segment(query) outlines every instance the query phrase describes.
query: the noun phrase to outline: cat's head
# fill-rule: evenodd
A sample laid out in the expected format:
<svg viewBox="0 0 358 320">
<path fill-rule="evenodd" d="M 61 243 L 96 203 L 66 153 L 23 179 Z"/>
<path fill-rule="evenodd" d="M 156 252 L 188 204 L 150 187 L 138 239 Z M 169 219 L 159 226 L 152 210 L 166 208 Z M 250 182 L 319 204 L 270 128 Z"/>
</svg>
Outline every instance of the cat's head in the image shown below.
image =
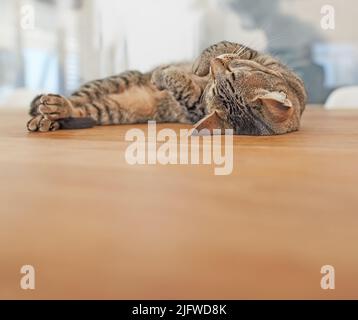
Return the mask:
<svg viewBox="0 0 358 320">
<path fill-rule="evenodd" d="M 291 132 L 299 129 L 301 116 L 305 108 L 306 94 L 303 83 L 294 73 L 273 59 L 264 65 L 250 60 L 242 60 L 237 54 L 226 54 L 211 60 L 210 75 L 210 81 L 204 92 L 203 99 L 209 115 L 202 120 L 197 126 L 197 130 L 208 129 L 212 132 L 215 129 L 233 129 L 235 134 L 252 135 L 273 135 Z"/>
</svg>

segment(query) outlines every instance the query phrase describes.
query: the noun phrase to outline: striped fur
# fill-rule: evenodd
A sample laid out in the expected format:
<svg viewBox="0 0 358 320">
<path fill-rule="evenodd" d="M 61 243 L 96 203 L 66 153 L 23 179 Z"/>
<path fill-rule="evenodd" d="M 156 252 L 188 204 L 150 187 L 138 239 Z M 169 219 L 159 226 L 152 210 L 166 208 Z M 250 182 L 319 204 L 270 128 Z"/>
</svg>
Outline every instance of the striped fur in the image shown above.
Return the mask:
<svg viewBox="0 0 358 320">
<path fill-rule="evenodd" d="M 163 122 L 196 123 L 216 111 L 223 123 L 223 127 L 233 128 L 237 134 L 248 134 L 263 135 L 278 134 L 298 130 L 299 121 L 305 105 L 306 95 L 302 81 L 291 71 L 274 59 L 238 44 L 224 41 L 205 50 L 194 64 L 181 64 L 162 66 L 146 74 L 135 71 L 128 71 L 116 76 L 87 83 L 67 98 L 59 95 L 50 94 L 37 96 L 31 104 L 30 113 L 32 117 L 27 126 L 29 131 L 47 132 L 62 129 L 90 127 L 94 125 L 109 125 L 142 123 L 152 120 Z M 284 94 L 292 103 L 294 111 L 278 105 Z M 263 93 L 270 97 L 267 104 Z"/>
</svg>

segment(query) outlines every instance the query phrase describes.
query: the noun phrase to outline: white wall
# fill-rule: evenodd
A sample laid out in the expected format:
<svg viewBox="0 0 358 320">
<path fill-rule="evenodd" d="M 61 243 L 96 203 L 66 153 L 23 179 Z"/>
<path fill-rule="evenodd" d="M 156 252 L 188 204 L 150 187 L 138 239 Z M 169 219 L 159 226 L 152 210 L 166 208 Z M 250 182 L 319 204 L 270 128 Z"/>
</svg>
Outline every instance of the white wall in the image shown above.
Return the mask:
<svg viewBox="0 0 358 320">
<path fill-rule="evenodd" d="M 101 37 L 101 46 L 104 51 L 117 46 L 121 48 L 117 53 L 126 56 L 126 66 L 121 66 L 133 69 L 137 69 L 145 71 L 154 66 L 167 62 L 186 59 L 192 59 L 196 52 L 198 13 L 190 9 L 193 0 L 155 0 L 151 1 L 145 0 L 95 0 L 95 21 L 101 23 L 96 23 L 97 37 L 96 45 L 99 45 L 98 37 Z"/>
<path fill-rule="evenodd" d="M 300 18 L 316 26 L 328 40 L 338 42 L 350 42 L 355 41 L 358 46 L 358 29 L 355 25 L 358 14 L 358 0 L 283 0 L 283 7 L 284 11 L 293 15 L 299 15 Z M 336 18 L 336 30 L 329 30 L 325 31 L 320 28 L 320 22 L 322 17 L 321 12 L 321 8 L 325 5 L 331 5 L 335 8 Z"/>
</svg>

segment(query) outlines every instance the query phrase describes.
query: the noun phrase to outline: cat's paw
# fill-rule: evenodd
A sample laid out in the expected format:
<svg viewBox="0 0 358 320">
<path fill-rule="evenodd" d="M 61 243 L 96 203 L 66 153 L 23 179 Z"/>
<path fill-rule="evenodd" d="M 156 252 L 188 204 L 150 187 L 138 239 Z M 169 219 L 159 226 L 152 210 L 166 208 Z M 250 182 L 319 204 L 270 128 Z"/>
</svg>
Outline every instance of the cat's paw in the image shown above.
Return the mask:
<svg viewBox="0 0 358 320">
<path fill-rule="evenodd" d="M 37 115 L 28 121 L 27 126 L 28 131 L 32 132 L 41 131 L 39 132 L 44 132 L 55 131 L 60 129 L 60 124 L 56 121 L 49 120 L 49 119 L 42 115 Z"/>
<path fill-rule="evenodd" d="M 168 66 L 157 69 L 153 72 L 152 79 L 152 83 L 160 90 L 167 90 L 175 94 L 182 90 L 189 85 L 190 81 L 191 81 L 189 75 L 181 69 L 175 66 Z"/>
<path fill-rule="evenodd" d="M 205 76 L 209 74 L 210 67 L 210 63 L 211 59 L 206 56 L 201 56 L 194 62 L 192 70 L 195 75 L 201 76 Z"/>
<path fill-rule="evenodd" d="M 208 75 L 210 70 L 210 64 L 211 60 L 217 56 L 218 47 L 221 45 L 219 43 L 208 48 L 202 52 L 200 56 L 196 59 L 193 65 L 192 70 L 193 73 L 198 76 L 203 77 Z"/>
<path fill-rule="evenodd" d="M 38 114 L 43 116 L 47 119 L 53 121 L 60 119 L 67 118 L 71 116 L 71 112 L 72 108 L 70 102 L 64 97 L 59 95 L 51 94 L 44 95 L 40 95 L 34 103 L 38 105 L 37 110 Z"/>
<path fill-rule="evenodd" d="M 211 46 L 203 51 L 199 57 L 194 63 L 192 68 L 192 72 L 197 75 L 201 77 L 207 76 L 210 71 L 210 64 L 211 60 L 223 54 L 227 54 L 235 52 L 242 47 L 238 44 L 227 41 L 222 41 L 218 43 Z"/>
</svg>

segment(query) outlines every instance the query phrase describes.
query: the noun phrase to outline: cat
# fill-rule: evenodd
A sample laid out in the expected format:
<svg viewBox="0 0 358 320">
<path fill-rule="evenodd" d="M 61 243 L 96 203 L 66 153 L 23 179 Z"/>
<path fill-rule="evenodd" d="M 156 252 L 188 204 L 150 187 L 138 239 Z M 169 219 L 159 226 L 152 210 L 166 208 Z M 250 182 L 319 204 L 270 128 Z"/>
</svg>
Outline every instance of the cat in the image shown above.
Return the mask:
<svg viewBox="0 0 358 320">
<path fill-rule="evenodd" d="M 299 130 L 301 117 L 305 109 L 307 94 L 302 80 L 292 71 L 271 56 L 260 53 L 243 45 L 226 41 L 222 41 L 206 49 L 193 64 L 181 64 L 163 65 L 148 73 L 130 71 L 104 79 L 87 83 L 69 97 L 53 94 L 38 95 L 32 102 L 30 109 L 31 120 L 27 124 L 27 130 L 44 132 L 68 129 L 88 128 L 97 125 L 108 125 L 145 123 L 150 120 L 161 122 L 175 122 L 189 124 L 196 124 L 197 131 L 205 129 L 210 133 L 214 133 L 214 129 L 232 129 L 236 135 L 274 135 L 283 134 Z"/>
</svg>

